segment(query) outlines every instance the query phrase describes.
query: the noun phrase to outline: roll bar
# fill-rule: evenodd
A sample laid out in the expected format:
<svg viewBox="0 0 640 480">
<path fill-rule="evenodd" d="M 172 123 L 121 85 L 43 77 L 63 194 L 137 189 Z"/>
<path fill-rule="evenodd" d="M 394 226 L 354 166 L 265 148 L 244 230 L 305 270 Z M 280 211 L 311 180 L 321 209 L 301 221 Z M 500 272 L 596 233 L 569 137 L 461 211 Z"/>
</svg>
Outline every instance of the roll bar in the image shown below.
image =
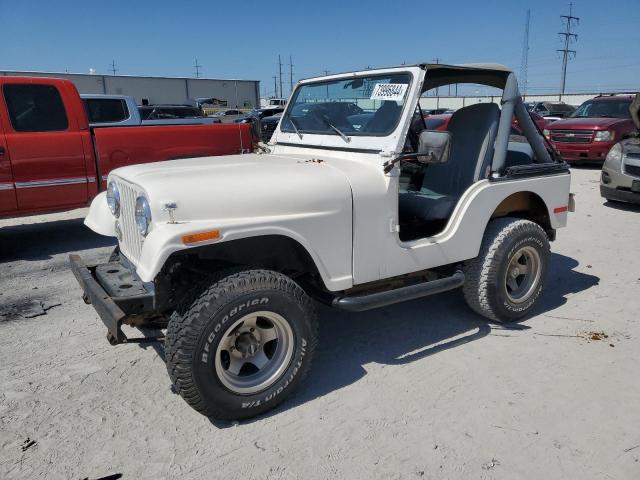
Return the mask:
<svg viewBox="0 0 640 480">
<path fill-rule="evenodd" d="M 496 139 L 492 164 L 492 172 L 497 172 L 501 173 L 504 169 L 507 154 L 509 138 L 511 131 L 511 125 L 514 114 L 539 163 L 552 163 L 553 161 L 546 148 L 544 142 L 525 107 L 519 92 L 516 78 L 514 74 L 510 73 L 505 84 L 501 101 L 502 110 Z"/>
</svg>

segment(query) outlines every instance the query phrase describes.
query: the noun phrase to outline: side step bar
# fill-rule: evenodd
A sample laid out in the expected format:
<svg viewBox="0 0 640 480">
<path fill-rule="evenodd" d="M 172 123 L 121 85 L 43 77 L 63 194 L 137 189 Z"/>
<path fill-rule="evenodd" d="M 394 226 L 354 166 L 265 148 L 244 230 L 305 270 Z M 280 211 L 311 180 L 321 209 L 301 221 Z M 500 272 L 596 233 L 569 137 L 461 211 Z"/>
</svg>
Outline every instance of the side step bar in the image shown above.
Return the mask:
<svg viewBox="0 0 640 480">
<path fill-rule="evenodd" d="M 408 286 L 386 291 L 374 293 L 368 295 L 348 296 L 340 296 L 333 299 L 332 306 L 350 311 L 365 311 L 431 295 L 458 288 L 464 284 L 465 277 L 461 270 L 457 270 L 452 276 L 439 279 Z"/>
</svg>

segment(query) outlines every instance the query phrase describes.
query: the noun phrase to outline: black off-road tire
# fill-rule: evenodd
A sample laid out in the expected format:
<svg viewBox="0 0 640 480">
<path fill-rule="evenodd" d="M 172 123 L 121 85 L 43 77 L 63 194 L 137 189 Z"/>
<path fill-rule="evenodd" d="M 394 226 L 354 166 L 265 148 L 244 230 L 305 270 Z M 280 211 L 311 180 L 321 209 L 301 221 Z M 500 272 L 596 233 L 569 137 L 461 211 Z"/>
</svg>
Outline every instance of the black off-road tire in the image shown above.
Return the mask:
<svg viewBox="0 0 640 480">
<path fill-rule="evenodd" d="M 315 309 L 312 301 L 300 287 L 290 278 L 277 272 L 265 270 L 245 270 L 213 279 L 209 285 L 179 306 L 170 319 L 166 333 L 165 348 L 167 370 L 176 390 L 190 406 L 207 417 L 224 420 L 238 420 L 253 417 L 273 408 L 290 395 L 308 372 L 317 342 L 317 325 Z M 285 318 L 293 333 L 293 353 L 288 364 L 276 381 L 263 390 L 248 394 L 240 394 L 224 386 L 216 370 L 215 359 L 218 346 L 235 320 L 256 311 L 271 311 Z"/>
<path fill-rule="evenodd" d="M 526 316 L 535 305 L 541 293 L 548 268 L 550 255 L 549 240 L 544 230 L 537 224 L 532 221 L 510 217 L 492 220 L 487 226 L 478 257 L 464 263 L 465 282 L 463 289 L 464 298 L 471 309 L 477 313 L 493 321 L 502 322 L 512 321 Z M 540 275 L 537 284 L 531 291 L 530 297 L 521 303 L 515 303 L 509 298 L 505 281 L 510 260 L 524 247 L 531 247 L 539 254 Z"/>
</svg>

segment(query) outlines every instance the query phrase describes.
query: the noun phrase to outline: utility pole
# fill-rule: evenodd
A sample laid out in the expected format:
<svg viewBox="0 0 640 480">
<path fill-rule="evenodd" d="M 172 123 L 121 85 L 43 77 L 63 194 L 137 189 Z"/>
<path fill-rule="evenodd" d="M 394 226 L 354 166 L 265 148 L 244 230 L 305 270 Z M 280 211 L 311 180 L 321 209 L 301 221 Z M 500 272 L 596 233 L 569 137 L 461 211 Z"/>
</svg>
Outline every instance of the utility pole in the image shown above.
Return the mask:
<svg viewBox="0 0 640 480">
<path fill-rule="evenodd" d="M 119 71 L 116 67 L 115 59 L 114 61 L 113 59 L 112 62 L 110 70 L 112 71 L 112 75 L 115 76 L 116 76 L 116 72 Z"/>
<path fill-rule="evenodd" d="M 572 32 L 573 23 L 578 24 L 580 19 L 572 15 L 572 9 L 573 3 L 569 3 L 570 8 L 569 15 L 561 15 L 561 19 L 565 24 L 565 32 L 559 32 L 559 35 L 564 42 L 564 48 L 556 51 L 561 52 L 563 56 L 562 71 L 561 84 L 560 101 L 565 92 L 566 76 L 567 65 L 569 58 L 573 55 L 574 59 L 577 51 L 569 49 L 570 44 L 578 39 L 578 35 Z"/>
<path fill-rule="evenodd" d="M 328 100 L 329 96 L 329 92 L 328 83 L 326 86 L 326 97 Z M 330 72 L 329 70 L 323 70 L 325 76 L 328 76 Z"/>
<path fill-rule="evenodd" d="M 522 52 L 520 77 L 521 87 L 520 89 L 523 95 L 526 95 L 527 87 L 528 63 L 529 41 L 530 15 L 530 11 L 528 8 L 526 14 L 524 37 Z"/>
<path fill-rule="evenodd" d="M 281 57 L 282 56 L 278 55 L 279 79 L 279 81 L 280 93 L 278 98 L 282 98 L 283 96 L 283 90 L 282 71 L 282 64 Z"/>
<path fill-rule="evenodd" d="M 442 58 L 437 57 L 436 58 L 432 60 L 435 64 L 439 64 L 441 59 Z M 438 96 L 439 96 L 439 89 L 440 88 L 436 87 L 435 95 Z"/>
<path fill-rule="evenodd" d="M 198 64 L 198 60 L 199 59 L 195 58 L 195 63 L 193 66 L 195 70 L 195 78 L 199 78 L 200 76 L 200 71 L 202 67 L 203 66 Z"/>
<path fill-rule="evenodd" d="M 289 67 L 290 73 L 289 71 L 290 80 L 289 78 L 290 88 L 290 93 L 292 93 L 293 89 L 293 68 L 292 57 L 290 54 L 289 63 Z"/>
</svg>

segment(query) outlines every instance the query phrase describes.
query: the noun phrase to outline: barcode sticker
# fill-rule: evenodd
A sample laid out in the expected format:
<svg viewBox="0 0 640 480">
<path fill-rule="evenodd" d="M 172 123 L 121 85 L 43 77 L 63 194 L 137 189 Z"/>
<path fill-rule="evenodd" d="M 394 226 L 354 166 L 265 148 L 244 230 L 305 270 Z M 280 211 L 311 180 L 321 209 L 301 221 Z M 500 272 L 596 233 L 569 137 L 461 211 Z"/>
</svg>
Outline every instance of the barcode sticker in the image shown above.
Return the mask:
<svg viewBox="0 0 640 480">
<path fill-rule="evenodd" d="M 408 86 L 408 84 L 376 84 L 373 89 L 370 99 L 375 100 L 384 100 L 399 101 L 403 100 L 405 94 Z"/>
</svg>

